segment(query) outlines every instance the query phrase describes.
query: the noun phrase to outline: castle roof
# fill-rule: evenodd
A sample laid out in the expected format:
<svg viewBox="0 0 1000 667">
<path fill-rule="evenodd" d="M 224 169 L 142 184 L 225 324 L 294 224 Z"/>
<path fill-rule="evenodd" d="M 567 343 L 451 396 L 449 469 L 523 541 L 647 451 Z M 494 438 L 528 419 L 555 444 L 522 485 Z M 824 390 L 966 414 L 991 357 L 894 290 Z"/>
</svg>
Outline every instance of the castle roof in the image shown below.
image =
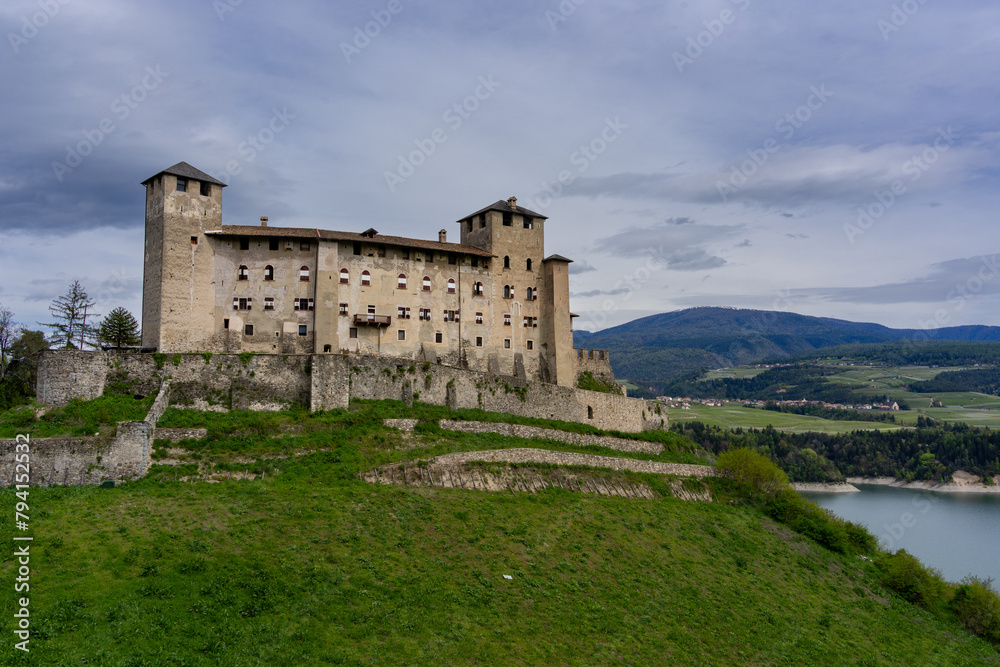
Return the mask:
<svg viewBox="0 0 1000 667">
<path fill-rule="evenodd" d="M 515 204 L 513 206 L 509 205 L 508 201 L 500 200 L 493 204 L 464 217 L 456 222 L 461 222 L 485 212 L 493 210 L 504 212 L 511 212 L 521 214 L 521 215 L 536 218 L 547 219 L 547 217 L 541 214 L 522 207 Z"/>
<path fill-rule="evenodd" d="M 224 225 L 218 230 L 206 231 L 205 235 L 227 236 L 281 237 L 305 239 L 317 239 L 335 241 L 376 243 L 401 247 L 452 253 L 460 253 L 487 258 L 494 257 L 491 253 L 471 245 L 418 239 L 379 234 L 372 229 L 360 233 L 309 228 L 288 228 L 257 225 Z"/>
<path fill-rule="evenodd" d="M 563 262 L 567 263 L 571 263 L 574 261 L 563 256 L 557 254 L 553 254 L 543 260 L 544 262 L 553 261 Z"/>
<path fill-rule="evenodd" d="M 145 185 L 162 174 L 168 174 L 190 179 L 206 182 L 218 185 L 226 188 L 226 184 L 201 171 L 187 163 L 182 161 L 150 177 L 140 184 Z"/>
</svg>

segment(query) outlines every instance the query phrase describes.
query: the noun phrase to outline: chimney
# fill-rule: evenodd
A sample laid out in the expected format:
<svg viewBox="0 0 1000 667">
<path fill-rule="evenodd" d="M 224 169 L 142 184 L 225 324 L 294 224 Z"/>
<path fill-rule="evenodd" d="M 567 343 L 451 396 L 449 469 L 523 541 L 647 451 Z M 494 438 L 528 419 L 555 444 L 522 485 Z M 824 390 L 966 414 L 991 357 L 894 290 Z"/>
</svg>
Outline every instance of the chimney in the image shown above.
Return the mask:
<svg viewBox="0 0 1000 667">
<path fill-rule="evenodd" d="M 517 205 L 517 201 L 516 197 L 512 196 L 507 200 L 507 206 L 513 209 L 516 209 Z"/>
<path fill-rule="evenodd" d="M 260 222 L 262 227 L 267 227 L 268 220 L 268 216 L 261 216 L 260 218 Z"/>
<path fill-rule="evenodd" d="M 439 242 L 442 243 L 446 243 L 446 235 L 447 233 L 445 229 L 443 229 L 439 231 Z"/>
</svg>

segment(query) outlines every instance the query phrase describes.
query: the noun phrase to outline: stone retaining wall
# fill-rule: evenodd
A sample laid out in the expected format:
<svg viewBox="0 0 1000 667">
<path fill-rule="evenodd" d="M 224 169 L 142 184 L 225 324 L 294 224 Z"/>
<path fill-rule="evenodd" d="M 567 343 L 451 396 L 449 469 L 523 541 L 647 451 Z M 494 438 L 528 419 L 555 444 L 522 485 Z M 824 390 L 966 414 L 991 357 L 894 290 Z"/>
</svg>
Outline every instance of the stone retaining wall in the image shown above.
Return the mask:
<svg viewBox="0 0 1000 667">
<path fill-rule="evenodd" d="M 444 464 L 478 462 L 517 463 L 543 463 L 564 466 L 580 466 L 626 470 L 634 472 L 693 477 L 722 477 L 714 466 L 707 466 L 646 461 L 593 455 L 525 448 L 452 453 L 434 457 L 431 462 Z"/>
<path fill-rule="evenodd" d="M 174 443 L 187 439 L 194 440 L 199 440 L 207 436 L 207 429 L 203 428 L 156 428 L 154 432 L 154 440 L 167 440 Z"/>
<path fill-rule="evenodd" d="M 547 439 L 582 446 L 599 446 L 620 451 L 658 454 L 663 451 L 663 446 L 658 443 L 605 436 L 578 433 L 553 429 L 515 424 L 450 420 L 440 420 L 440 427 L 447 430 L 475 433 L 494 433 L 514 437 Z"/>
</svg>

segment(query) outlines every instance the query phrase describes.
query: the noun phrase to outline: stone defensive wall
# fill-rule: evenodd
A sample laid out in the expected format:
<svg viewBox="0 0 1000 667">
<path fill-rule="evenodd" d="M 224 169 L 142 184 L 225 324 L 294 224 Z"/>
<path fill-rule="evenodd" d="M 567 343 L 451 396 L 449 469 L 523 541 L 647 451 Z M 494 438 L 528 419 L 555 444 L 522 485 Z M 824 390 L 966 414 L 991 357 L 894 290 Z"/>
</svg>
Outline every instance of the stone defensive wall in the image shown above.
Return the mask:
<svg viewBox="0 0 1000 667">
<path fill-rule="evenodd" d="M 451 453 L 431 458 L 430 463 L 450 464 L 478 462 L 497 463 L 540 463 L 564 466 L 577 466 L 629 471 L 633 472 L 692 477 L 717 477 L 721 476 L 715 467 L 689 464 L 680 464 L 610 457 L 595 455 L 525 448 Z"/>
<path fill-rule="evenodd" d="M 615 394 L 595 392 L 483 373 L 427 362 L 371 356 L 336 354 L 289 355 L 275 354 L 143 354 L 132 352 L 100 352 L 54 351 L 43 354 L 39 365 L 38 402 L 53 406 L 64 405 L 73 398 L 93 399 L 109 388 L 146 396 L 158 391 L 162 382 L 170 382 L 169 405 L 219 411 L 238 409 L 270 411 L 301 404 L 313 411 L 347 407 L 351 398 L 418 401 L 458 408 L 475 408 L 530 417 L 587 423 L 601 429 L 635 432 L 667 428 L 666 408 L 656 403 Z"/>
<path fill-rule="evenodd" d="M 439 424 L 441 429 L 474 433 L 491 433 L 527 439 L 535 438 L 551 440 L 581 446 L 598 446 L 619 451 L 658 454 L 662 453 L 664 447 L 660 444 L 646 441 L 578 433 L 517 424 L 451 420 L 440 420 Z"/>
</svg>

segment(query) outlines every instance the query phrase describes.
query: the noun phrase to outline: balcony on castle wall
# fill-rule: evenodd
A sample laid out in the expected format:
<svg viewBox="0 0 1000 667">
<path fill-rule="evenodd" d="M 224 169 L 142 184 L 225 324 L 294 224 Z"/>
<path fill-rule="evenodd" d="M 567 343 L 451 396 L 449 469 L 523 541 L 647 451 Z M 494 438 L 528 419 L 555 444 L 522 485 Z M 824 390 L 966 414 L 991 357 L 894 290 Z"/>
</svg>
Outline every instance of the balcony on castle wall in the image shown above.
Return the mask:
<svg viewBox="0 0 1000 667">
<path fill-rule="evenodd" d="M 353 317 L 353 322 L 355 325 L 368 326 L 388 327 L 391 323 L 391 316 L 381 316 L 373 314 L 355 314 Z"/>
</svg>

